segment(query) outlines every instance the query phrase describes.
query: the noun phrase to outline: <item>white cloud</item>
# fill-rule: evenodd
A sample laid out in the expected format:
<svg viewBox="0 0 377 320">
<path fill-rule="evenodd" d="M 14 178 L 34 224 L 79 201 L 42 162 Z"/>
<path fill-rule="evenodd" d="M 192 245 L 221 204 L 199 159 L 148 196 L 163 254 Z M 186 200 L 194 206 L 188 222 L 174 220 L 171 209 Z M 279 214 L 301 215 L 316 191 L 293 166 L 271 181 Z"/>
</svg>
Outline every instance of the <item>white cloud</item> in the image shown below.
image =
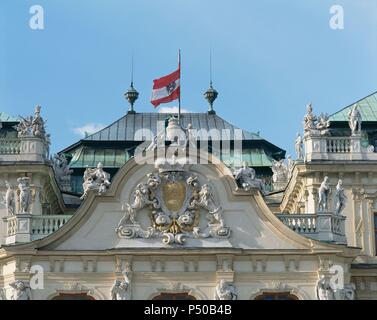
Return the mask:
<svg viewBox="0 0 377 320">
<path fill-rule="evenodd" d="M 74 133 L 82 137 L 84 137 L 87 135 L 93 134 L 94 133 L 104 128 L 106 126 L 102 124 L 89 123 L 80 127 L 74 128 L 72 130 Z"/>
<path fill-rule="evenodd" d="M 159 108 L 159 113 L 178 113 L 178 106 L 175 106 L 171 107 L 163 107 Z M 182 108 L 181 108 L 181 113 L 189 113 L 192 112 L 186 109 Z"/>
</svg>

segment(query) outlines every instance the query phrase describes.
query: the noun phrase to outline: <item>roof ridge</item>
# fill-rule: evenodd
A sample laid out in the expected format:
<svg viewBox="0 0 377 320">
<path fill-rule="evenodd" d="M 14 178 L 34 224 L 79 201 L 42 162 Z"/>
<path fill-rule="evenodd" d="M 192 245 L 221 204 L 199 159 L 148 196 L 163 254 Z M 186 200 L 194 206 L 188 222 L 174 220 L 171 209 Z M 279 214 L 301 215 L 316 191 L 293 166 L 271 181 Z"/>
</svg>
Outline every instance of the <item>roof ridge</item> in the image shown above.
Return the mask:
<svg viewBox="0 0 377 320">
<path fill-rule="evenodd" d="M 354 105 L 359 103 L 364 100 L 376 94 L 377 94 L 377 91 L 376 91 L 372 93 L 352 103 L 335 112 L 328 117 L 330 118 L 337 114 L 342 112 L 348 108 Z M 331 122 L 331 119 L 330 120 Z"/>
</svg>

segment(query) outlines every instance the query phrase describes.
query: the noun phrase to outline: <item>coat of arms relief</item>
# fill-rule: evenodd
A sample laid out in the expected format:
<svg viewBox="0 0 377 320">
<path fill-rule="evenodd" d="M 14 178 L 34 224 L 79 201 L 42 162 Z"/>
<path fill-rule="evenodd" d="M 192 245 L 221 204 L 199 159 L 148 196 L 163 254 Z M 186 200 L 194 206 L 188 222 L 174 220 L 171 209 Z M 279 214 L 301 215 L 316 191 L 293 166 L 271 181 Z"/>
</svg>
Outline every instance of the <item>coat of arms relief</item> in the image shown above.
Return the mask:
<svg viewBox="0 0 377 320">
<path fill-rule="evenodd" d="M 163 244 L 184 244 L 187 238 L 201 239 L 206 238 L 228 238 L 231 230 L 225 225 L 222 213 L 222 209 L 217 203 L 214 197 L 212 188 L 210 184 L 201 184 L 197 176 L 188 170 L 185 165 L 176 162 L 170 163 L 156 164 L 158 171 L 147 174 L 144 181 L 138 184 L 135 189 L 130 203 L 125 203 L 122 207 L 124 214 L 116 229 L 119 238 L 162 238 Z M 148 210 L 150 226 L 144 229 L 138 221 L 138 212 L 144 208 Z M 204 220 L 207 224 L 199 223 Z"/>
</svg>

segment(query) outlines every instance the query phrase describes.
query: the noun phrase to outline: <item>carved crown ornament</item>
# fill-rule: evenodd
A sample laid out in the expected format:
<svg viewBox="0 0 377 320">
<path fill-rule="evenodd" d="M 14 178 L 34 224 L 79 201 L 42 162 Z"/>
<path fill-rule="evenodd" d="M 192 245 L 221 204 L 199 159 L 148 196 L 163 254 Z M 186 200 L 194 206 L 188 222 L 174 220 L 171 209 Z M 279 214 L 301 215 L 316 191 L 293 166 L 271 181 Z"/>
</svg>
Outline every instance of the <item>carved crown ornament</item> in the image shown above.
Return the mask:
<svg viewBox="0 0 377 320">
<path fill-rule="evenodd" d="M 161 238 L 164 244 L 174 244 L 183 245 L 187 238 L 201 239 L 206 238 L 228 238 L 231 232 L 229 228 L 225 226 L 221 208 L 215 201 L 211 184 L 201 184 L 197 176 L 189 171 L 189 166 L 174 159 L 162 161 L 158 160 L 155 163 L 155 171 L 147 174 L 143 182 L 138 184 L 132 194 L 132 201 L 124 203 L 122 207 L 124 215 L 119 222 L 116 231 L 119 237 L 128 239 L 135 238 Z M 148 213 L 150 224 L 147 228 L 143 228 L 138 221 L 137 214 L 144 208 L 148 209 Z M 203 220 L 207 221 L 204 227 L 199 224 Z M 204 219 L 200 219 L 204 211 Z"/>
</svg>

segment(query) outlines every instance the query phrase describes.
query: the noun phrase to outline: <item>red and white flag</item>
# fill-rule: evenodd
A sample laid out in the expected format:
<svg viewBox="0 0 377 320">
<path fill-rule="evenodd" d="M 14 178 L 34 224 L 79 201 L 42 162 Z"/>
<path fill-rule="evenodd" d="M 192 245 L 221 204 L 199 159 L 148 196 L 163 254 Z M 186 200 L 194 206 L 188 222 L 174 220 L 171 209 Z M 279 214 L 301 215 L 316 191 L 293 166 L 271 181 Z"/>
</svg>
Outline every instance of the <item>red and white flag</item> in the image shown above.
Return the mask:
<svg viewBox="0 0 377 320">
<path fill-rule="evenodd" d="M 156 108 L 159 104 L 163 103 L 167 103 L 180 98 L 180 60 L 179 65 L 177 70 L 170 74 L 160 78 L 153 81 L 153 86 L 151 102 L 154 106 Z"/>
</svg>

